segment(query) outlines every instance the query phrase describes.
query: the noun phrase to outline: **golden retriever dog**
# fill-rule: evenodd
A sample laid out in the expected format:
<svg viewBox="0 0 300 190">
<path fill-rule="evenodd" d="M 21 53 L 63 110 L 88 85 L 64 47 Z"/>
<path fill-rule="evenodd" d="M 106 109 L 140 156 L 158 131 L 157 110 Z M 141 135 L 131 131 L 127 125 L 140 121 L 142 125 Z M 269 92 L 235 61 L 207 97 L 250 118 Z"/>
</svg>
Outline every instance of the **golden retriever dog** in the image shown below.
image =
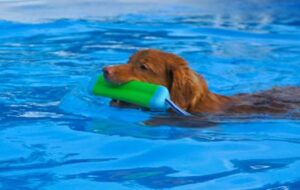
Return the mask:
<svg viewBox="0 0 300 190">
<path fill-rule="evenodd" d="M 300 107 L 300 88 L 294 87 L 279 87 L 253 94 L 239 94 L 232 96 L 226 96 L 217 94 L 210 91 L 204 77 L 192 70 L 184 59 L 174 54 L 152 49 L 144 49 L 146 50 L 141 50 L 132 55 L 126 64 L 104 67 L 103 72 L 106 79 L 112 83 L 117 84 L 122 84 L 132 80 L 142 81 L 162 85 L 168 88 L 169 90 L 172 101 L 185 110 L 192 113 L 269 113 L 273 114 L 286 112 Z M 120 105 L 120 101 L 113 101 L 113 105 Z"/>
</svg>

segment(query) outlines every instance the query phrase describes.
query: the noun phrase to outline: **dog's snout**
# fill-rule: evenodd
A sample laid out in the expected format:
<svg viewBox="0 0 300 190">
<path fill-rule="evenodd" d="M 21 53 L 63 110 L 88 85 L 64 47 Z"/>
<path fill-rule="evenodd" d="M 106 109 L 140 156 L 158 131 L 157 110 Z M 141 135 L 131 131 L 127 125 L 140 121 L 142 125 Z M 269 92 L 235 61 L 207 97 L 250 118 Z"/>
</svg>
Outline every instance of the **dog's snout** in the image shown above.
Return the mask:
<svg viewBox="0 0 300 190">
<path fill-rule="evenodd" d="M 112 75 L 113 72 L 111 67 L 105 67 L 102 69 L 105 76 L 109 76 Z"/>
</svg>

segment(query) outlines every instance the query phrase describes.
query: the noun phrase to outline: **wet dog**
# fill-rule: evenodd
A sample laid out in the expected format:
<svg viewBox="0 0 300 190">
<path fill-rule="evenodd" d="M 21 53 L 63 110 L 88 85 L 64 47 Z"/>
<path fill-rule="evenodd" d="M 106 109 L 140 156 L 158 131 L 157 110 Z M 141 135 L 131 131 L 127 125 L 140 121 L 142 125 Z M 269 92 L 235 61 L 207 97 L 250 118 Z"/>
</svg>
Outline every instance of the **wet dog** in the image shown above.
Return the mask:
<svg viewBox="0 0 300 190">
<path fill-rule="evenodd" d="M 296 87 L 279 87 L 264 91 L 252 94 L 239 94 L 232 96 L 226 96 L 217 94 L 210 91 L 204 78 L 190 68 L 184 59 L 174 54 L 152 49 L 145 50 L 141 50 L 132 55 L 127 63 L 103 68 L 105 78 L 112 83 L 117 84 L 122 84 L 132 80 L 142 81 L 162 85 L 168 88 L 169 90 L 172 101 L 174 102 L 183 109 L 189 112 L 196 113 L 268 113 L 272 114 L 289 112 L 287 111 L 300 108 L 300 88 Z M 119 103 L 119 101 L 113 100 L 111 105 L 124 106 L 129 106 L 130 104 Z"/>
</svg>

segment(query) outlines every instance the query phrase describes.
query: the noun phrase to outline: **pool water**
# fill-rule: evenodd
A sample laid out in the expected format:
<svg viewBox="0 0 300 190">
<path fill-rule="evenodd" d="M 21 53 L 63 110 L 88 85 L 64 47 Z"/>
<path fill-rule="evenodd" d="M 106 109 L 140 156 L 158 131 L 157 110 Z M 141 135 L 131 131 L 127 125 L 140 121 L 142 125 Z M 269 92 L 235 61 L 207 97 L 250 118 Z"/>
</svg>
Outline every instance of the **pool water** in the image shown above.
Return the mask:
<svg viewBox="0 0 300 190">
<path fill-rule="evenodd" d="M 277 189 L 300 189 L 300 120 L 294 117 L 276 117 L 261 115 L 241 119 L 237 118 L 212 118 L 209 122 L 193 121 L 188 122 L 181 118 L 172 122 L 153 126 L 145 124 L 154 117 L 168 117 L 167 113 L 155 113 L 132 109 L 113 108 L 108 105 L 109 100 L 93 96 L 89 90 L 94 77 L 107 65 L 125 63 L 131 54 L 142 48 L 154 48 L 175 53 L 185 58 L 193 69 L 205 77 L 211 90 L 217 93 L 228 95 L 239 93 L 250 93 L 275 87 L 289 85 L 300 86 L 300 3 L 296 1 L 242 1 L 227 0 L 222 3 L 215 1 L 189 1 L 185 3 L 174 0 L 167 3 L 151 0 L 141 3 L 137 1 L 76 1 L 72 2 L 65 0 L 56 3 L 46 1 L 0 1 L 0 120 L 0 189 L 48 189 L 165 189 Z"/>
</svg>

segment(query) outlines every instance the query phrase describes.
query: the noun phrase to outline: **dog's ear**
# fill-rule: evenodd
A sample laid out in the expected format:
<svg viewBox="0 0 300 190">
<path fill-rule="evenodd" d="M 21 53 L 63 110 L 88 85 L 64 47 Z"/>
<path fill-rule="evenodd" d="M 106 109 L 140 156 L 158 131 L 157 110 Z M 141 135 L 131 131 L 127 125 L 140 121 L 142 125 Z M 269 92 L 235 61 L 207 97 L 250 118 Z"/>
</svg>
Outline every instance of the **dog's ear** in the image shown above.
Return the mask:
<svg viewBox="0 0 300 190">
<path fill-rule="evenodd" d="M 189 68 L 187 63 L 181 58 L 177 59 L 174 60 L 177 62 L 173 62 L 169 65 L 168 72 L 168 83 L 169 81 L 168 87 L 172 101 L 185 110 L 188 111 L 192 110 L 196 105 L 199 100 L 207 93 L 207 86 L 203 78 L 197 74 Z"/>
</svg>

